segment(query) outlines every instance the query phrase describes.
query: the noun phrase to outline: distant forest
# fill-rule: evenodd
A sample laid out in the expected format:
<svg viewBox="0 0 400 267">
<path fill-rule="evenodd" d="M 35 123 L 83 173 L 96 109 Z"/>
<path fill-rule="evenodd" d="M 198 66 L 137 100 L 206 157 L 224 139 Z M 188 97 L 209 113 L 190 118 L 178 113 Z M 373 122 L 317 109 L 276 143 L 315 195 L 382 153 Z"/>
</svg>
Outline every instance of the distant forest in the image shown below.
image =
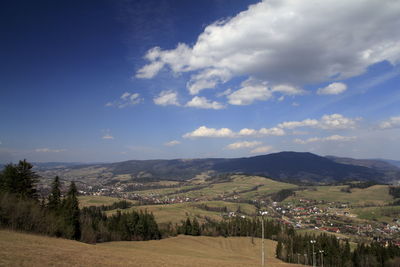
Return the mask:
<svg viewBox="0 0 400 267">
<path fill-rule="evenodd" d="M 374 242 L 367 244 L 360 244 L 351 252 L 349 240 L 339 240 L 336 236 L 323 234 L 317 235 L 307 234 L 303 235 L 297 234 L 291 225 L 282 224 L 278 221 L 266 220 L 258 216 L 243 218 L 239 216 L 217 221 L 206 219 L 205 223 L 200 224 L 196 218 L 188 218 L 179 224 L 165 224 L 160 228 L 152 214 L 145 211 L 130 211 L 122 212 L 118 210 L 115 214 L 107 217 L 104 211 L 116 209 L 127 209 L 132 205 L 128 202 L 122 201 L 107 206 L 79 208 L 78 193 L 75 183 L 71 182 L 67 193 L 63 196 L 60 189 L 60 179 L 55 176 L 50 193 L 46 198 L 39 199 L 36 186 L 39 177 L 32 169 L 32 165 L 24 160 L 15 165 L 11 164 L 6 165 L 0 173 L 0 228 L 30 232 L 76 240 L 88 243 L 122 240 L 135 241 L 156 239 L 181 234 L 197 236 L 201 235 L 229 237 L 233 236 L 262 237 L 261 225 L 265 224 L 265 238 L 277 240 L 276 256 L 283 261 L 308 265 L 312 265 L 314 260 L 316 265 L 333 266 L 365 267 L 374 266 L 400 266 L 400 248 L 390 242 L 384 245 Z M 289 190 L 276 195 L 277 200 L 294 193 Z M 393 196 L 398 194 L 397 189 L 390 189 Z"/>
</svg>

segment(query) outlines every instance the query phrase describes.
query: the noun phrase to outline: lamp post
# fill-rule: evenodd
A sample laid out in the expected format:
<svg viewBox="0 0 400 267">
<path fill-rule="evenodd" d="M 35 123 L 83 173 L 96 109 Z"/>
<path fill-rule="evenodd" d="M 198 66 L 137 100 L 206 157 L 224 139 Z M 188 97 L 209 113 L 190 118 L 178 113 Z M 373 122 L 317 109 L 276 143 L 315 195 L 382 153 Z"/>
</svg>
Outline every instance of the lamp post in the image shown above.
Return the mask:
<svg viewBox="0 0 400 267">
<path fill-rule="evenodd" d="M 262 267 L 266 266 L 265 265 L 265 257 L 264 253 L 265 255 L 264 242 L 264 220 L 263 216 L 268 214 L 268 212 L 266 211 L 260 211 L 262 224 L 262 249 L 261 253 L 262 261 Z"/>
<path fill-rule="evenodd" d="M 314 245 L 316 242 L 316 240 L 310 240 L 310 242 L 312 245 L 312 250 L 313 256 L 312 254 L 313 258 L 313 265 L 311 266 L 315 267 L 316 265 L 316 261 L 314 249 Z"/>
<path fill-rule="evenodd" d="M 319 250 L 319 252 L 321 256 L 321 267 L 323 267 L 323 256 L 324 250 Z"/>
</svg>

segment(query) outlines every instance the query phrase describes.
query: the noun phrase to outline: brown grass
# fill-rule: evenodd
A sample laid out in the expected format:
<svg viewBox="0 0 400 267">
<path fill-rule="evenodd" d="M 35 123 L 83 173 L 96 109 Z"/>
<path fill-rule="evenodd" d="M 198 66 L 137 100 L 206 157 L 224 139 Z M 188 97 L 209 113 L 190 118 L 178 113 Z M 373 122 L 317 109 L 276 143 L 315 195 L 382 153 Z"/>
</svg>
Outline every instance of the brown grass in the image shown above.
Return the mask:
<svg viewBox="0 0 400 267">
<path fill-rule="evenodd" d="M 12 232 L 13 231 L 0 230 L 0 266 L 7 266 L 166 266 L 205 266 L 209 267 L 216 266 L 260 266 L 260 239 L 255 239 L 253 245 L 250 238 L 240 237 L 225 238 L 221 237 L 201 237 L 181 236 L 155 241 L 133 242 L 113 242 L 91 245 L 69 240 Z M 265 266 L 297 266 L 284 263 L 274 258 L 275 242 L 266 239 L 267 257 Z"/>
</svg>

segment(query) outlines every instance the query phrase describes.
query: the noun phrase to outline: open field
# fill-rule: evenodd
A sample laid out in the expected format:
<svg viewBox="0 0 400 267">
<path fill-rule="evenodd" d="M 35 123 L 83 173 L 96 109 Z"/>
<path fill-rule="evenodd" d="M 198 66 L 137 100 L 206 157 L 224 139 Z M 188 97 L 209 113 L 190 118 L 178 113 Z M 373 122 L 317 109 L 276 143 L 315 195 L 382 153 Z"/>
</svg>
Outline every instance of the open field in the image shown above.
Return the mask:
<svg viewBox="0 0 400 267">
<path fill-rule="evenodd" d="M 235 203 L 220 201 L 206 201 L 204 202 L 188 202 L 175 204 L 155 205 L 136 206 L 129 208 L 131 209 L 122 210 L 122 212 L 132 210 L 146 210 L 153 213 L 157 222 L 160 223 L 166 223 L 170 222 L 175 223 L 179 223 L 184 220 L 188 217 L 197 217 L 200 222 L 204 222 L 203 218 L 206 216 L 213 219 L 218 220 L 222 219 L 221 212 L 213 211 L 208 211 L 199 207 L 202 205 L 206 205 L 209 207 L 216 207 L 220 208 L 227 207 L 227 211 L 235 211 L 235 212 L 239 209 L 246 214 L 252 214 L 256 212 L 256 208 L 252 205 L 244 203 Z M 110 214 L 117 212 L 114 210 L 106 212 Z"/>
<path fill-rule="evenodd" d="M 221 237 L 202 237 L 182 236 L 154 241 L 130 242 L 113 242 L 91 245 L 69 240 L 13 232 L 5 230 L 0 230 L 0 266 L 7 266 L 166 266 L 205 266 L 209 267 L 216 266 L 260 266 L 260 239 L 254 239 L 255 243 L 253 245 L 250 238 L 242 237 L 225 238 Z M 284 263 L 274 257 L 276 243 L 266 239 L 266 265 L 271 267 L 280 266 L 301 266 Z"/>
<path fill-rule="evenodd" d="M 92 206 L 111 205 L 116 202 L 123 200 L 125 200 L 121 198 L 117 198 L 104 196 L 79 196 L 79 204 L 81 208 L 83 207 Z M 133 203 L 135 203 L 135 201 L 130 200 L 126 200 Z"/>
<path fill-rule="evenodd" d="M 357 214 L 359 219 L 372 220 L 382 222 L 391 223 L 393 219 L 398 218 L 400 217 L 400 206 L 385 206 L 381 207 L 372 207 L 358 208 L 352 209 L 353 213 Z"/>
<path fill-rule="evenodd" d="M 192 180 L 190 183 L 177 188 L 167 188 L 144 190 L 135 192 L 142 196 L 155 196 L 163 197 L 167 195 L 170 197 L 184 197 L 195 198 L 203 200 L 211 200 L 219 197 L 230 196 L 234 194 L 245 200 L 249 200 L 264 196 L 278 191 L 282 189 L 294 188 L 298 186 L 295 185 L 276 181 L 263 177 L 255 176 L 233 175 L 231 181 L 227 182 L 217 183 L 196 180 Z M 207 187 L 198 189 L 199 185 Z M 259 186 L 256 190 L 252 190 L 255 186 Z M 178 192 L 182 190 L 187 192 Z"/>
<path fill-rule="evenodd" d="M 384 205 L 389 203 L 393 201 L 393 197 L 389 193 L 389 186 L 385 185 L 376 185 L 363 189 L 357 188 L 353 188 L 350 193 L 340 191 L 342 188 L 346 188 L 348 186 L 318 186 L 302 191 L 296 191 L 296 198 L 302 198 L 318 200 L 322 200 L 330 202 L 347 202 L 353 205 Z"/>
</svg>

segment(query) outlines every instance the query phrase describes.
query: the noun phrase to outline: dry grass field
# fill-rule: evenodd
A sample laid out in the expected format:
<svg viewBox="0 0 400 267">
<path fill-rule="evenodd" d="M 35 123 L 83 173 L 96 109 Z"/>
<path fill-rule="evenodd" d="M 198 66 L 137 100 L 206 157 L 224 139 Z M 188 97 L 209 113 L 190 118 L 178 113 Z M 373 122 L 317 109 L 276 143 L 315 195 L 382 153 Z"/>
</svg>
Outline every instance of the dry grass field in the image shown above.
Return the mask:
<svg viewBox="0 0 400 267">
<path fill-rule="evenodd" d="M 130 242 L 113 242 L 91 245 L 74 241 L 14 232 L 5 230 L 0 230 L 0 266 L 165 266 L 204 266 L 211 267 L 216 266 L 220 267 L 229 266 L 260 266 L 260 239 L 255 239 L 255 244 L 252 243 L 250 238 L 238 237 L 229 238 L 217 237 L 202 237 L 182 236 L 154 241 Z M 272 267 L 279 266 L 301 266 L 284 263 L 274 257 L 275 242 L 266 239 L 266 266 Z"/>
</svg>

